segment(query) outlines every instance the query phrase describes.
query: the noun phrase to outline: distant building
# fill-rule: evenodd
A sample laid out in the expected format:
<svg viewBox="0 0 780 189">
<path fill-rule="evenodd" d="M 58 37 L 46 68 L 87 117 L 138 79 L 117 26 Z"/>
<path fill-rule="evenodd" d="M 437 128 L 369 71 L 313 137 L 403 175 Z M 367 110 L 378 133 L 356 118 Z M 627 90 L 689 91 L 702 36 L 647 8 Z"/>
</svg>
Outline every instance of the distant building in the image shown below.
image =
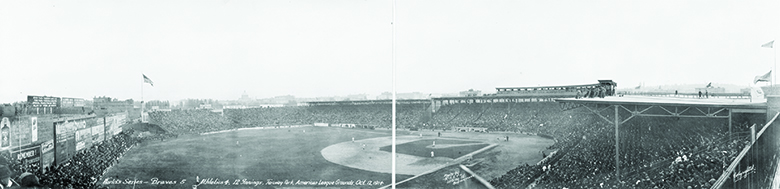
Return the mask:
<svg viewBox="0 0 780 189">
<path fill-rule="evenodd" d="M 103 96 L 105 97 L 97 97 L 93 98 L 93 105 L 94 109 L 99 110 L 101 110 L 109 112 L 121 112 L 131 110 L 134 106 L 134 101 L 131 99 L 123 101 L 120 101 L 114 98 L 107 97 Z"/>
<path fill-rule="evenodd" d="M 470 89 L 467 91 L 461 91 L 459 96 L 464 97 L 471 97 L 480 96 L 482 92 L 479 90 Z"/>
<path fill-rule="evenodd" d="M 239 102 L 244 103 L 248 103 L 252 101 L 253 101 L 246 92 L 245 90 L 239 99 Z"/>
<path fill-rule="evenodd" d="M 224 104 L 223 109 L 245 109 L 249 107 L 245 105 L 244 105 L 225 105 Z"/>
<path fill-rule="evenodd" d="M 273 97 L 272 102 L 276 104 L 287 104 L 292 101 L 294 101 L 296 100 L 294 96 L 290 95 L 286 95 L 284 96 L 279 96 Z"/>
<path fill-rule="evenodd" d="M 170 108 L 170 103 L 167 101 L 152 100 L 152 101 L 145 102 L 145 106 L 155 108 L 153 107 L 158 107 L 158 109 L 166 109 Z"/>
<path fill-rule="evenodd" d="M 355 95 L 348 95 L 347 98 L 349 100 L 355 101 L 356 100 L 367 100 L 367 95 L 365 94 L 357 94 Z"/>
<path fill-rule="evenodd" d="M 210 104 L 202 104 L 197 108 L 195 109 L 208 109 L 208 110 L 212 109 L 212 105 Z"/>
</svg>

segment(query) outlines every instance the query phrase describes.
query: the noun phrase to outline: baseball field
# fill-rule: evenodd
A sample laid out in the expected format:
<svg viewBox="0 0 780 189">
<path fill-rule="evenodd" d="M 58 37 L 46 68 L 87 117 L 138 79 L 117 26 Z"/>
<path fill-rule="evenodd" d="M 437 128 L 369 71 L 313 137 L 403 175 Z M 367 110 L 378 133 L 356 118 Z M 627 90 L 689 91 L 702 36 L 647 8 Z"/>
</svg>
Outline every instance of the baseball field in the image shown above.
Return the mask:
<svg viewBox="0 0 780 189">
<path fill-rule="evenodd" d="M 378 188 L 390 184 L 391 178 L 390 132 L 386 130 L 373 130 L 307 126 L 307 127 L 251 129 L 204 135 L 173 138 L 162 141 L 152 141 L 133 147 L 111 168 L 97 182 L 111 188 L 323 188 Z M 445 139 L 430 135 L 421 138 L 415 133 L 399 134 L 397 149 L 397 181 L 401 181 L 446 165 L 461 156 L 472 152 L 488 145 L 488 143 L 463 139 Z M 430 150 L 442 155 L 435 158 L 430 158 Z M 432 141 L 437 141 L 436 146 L 432 145 Z"/>
</svg>

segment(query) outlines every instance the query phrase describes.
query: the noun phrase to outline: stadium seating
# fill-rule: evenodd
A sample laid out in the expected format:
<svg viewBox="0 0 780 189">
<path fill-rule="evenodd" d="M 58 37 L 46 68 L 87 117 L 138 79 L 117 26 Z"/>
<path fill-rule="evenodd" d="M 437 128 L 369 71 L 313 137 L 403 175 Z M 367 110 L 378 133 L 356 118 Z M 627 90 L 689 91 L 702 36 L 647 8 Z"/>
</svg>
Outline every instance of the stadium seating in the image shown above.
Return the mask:
<svg viewBox="0 0 780 189">
<path fill-rule="evenodd" d="M 149 113 L 150 123 L 158 125 L 170 133 L 175 134 L 197 134 L 207 132 L 238 128 L 232 121 L 223 117 L 216 113 L 211 112 L 207 110 L 175 110 L 173 111 L 165 111 L 151 112 Z"/>
<path fill-rule="evenodd" d="M 9 166 L 14 173 L 19 174 L 25 172 L 29 172 L 38 176 L 42 185 L 54 188 L 100 188 L 98 180 L 108 168 L 114 164 L 126 151 L 136 144 L 145 140 L 159 140 L 156 138 L 151 138 L 141 139 L 133 138 L 124 132 L 115 136 L 111 139 L 98 144 L 77 153 L 72 158 L 61 164 L 48 167 L 45 169 L 40 169 L 30 164 L 25 164 L 9 157 L 3 157 L 9 160 L 13 160 Z"/>
<path fill-rule="evenodd" d="M 739 125 L 733 128 L 737 134 L 732 137 L 727 136 L 727 124 L 724 120 L 697 118 L 679 118 L 636 117 L 622 125 L 620 131 L 621 182 L 615 179 L 615 151 L 614 128 L 583 108 L 564 111 L 554 102 L 524 102 L 520 103 L 467 103 L 444 105 L 438 108 L 434 114 L 430 112 L 430 104 L 399 104 L 397 108 L 398 128 L 443 129 L 462 126 L 487 127 L 488 131 L 525 132 L 555 137 L 556 143 L 548 148 L 559 151 L 541 165 L 522 165 L 497 178 L 492 178 L 491 183 L 498 188 L 519 188 L 534 183 L 543 188 L 593 188 L 597 187 L 636 188 L 701 188 L 711 186 L 729 162 L 733 161 L 740 149 L 746 145 L 747 126 Z M 389 104 L 364 104 L 360 105 L 329 105 L 240 109 L 225 109 L 223 115 L 204 110 L 181 110 L 153 112 L 149 114 L 151 123 L 158 125 L 172 135 L 194 134 L 246 127 L 268 127 L 317 123 L 345 123 L 378 127 L 389 127 L 391 122 L 391 109 Z M 46 174 L 38 173 L 43 183 L 54 186 L 92 187 L 91 183 L 129 147 L 141 141 L 122 134 L 102 144 L 81 152 L 67 163 L 47 169 Z M 17 163 L 13 169 L 17 172 L 36 168 L 23 166 Z"/>
</svg>

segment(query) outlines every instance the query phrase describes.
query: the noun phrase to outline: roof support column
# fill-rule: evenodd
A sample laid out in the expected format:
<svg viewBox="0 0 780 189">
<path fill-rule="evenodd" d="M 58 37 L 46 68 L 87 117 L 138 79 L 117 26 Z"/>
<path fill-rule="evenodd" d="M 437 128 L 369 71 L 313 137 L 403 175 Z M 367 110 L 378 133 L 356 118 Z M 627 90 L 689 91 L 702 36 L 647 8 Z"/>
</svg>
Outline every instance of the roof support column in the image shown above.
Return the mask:
<svg viewBox="0 0 780 189">
<path fill-rule="evenodd" d="M 732 139 L 732 111 L 733 110 L 729 109 L 728 121 L 729 131 L 729 141 L 733 140 Z"/>
<path fill-rule="evenodd" d="M 619 149 L 619 127 L 621 120 L 620 122 L 619 113 L 619 105 L 614 105 L 615 117 L 614 123 L 615 127 L 615 161 L 616 173 L 616 177 L 620 182 L 620 168 Z"/>
</svg>

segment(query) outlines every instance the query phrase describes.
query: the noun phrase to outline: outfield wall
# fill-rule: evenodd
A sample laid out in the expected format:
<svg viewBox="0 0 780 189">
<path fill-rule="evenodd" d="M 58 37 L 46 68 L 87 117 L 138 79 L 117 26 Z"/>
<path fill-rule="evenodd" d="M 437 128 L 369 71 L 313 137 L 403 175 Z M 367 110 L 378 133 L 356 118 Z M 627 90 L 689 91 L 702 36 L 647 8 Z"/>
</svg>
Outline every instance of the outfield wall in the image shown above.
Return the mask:
<svg viewBox="0 0 780 189">
<path fill-rule="evenodd" d="M 103 117 L 91 116 L 79 116 L 61 117 L 45 116 L 41 117 L 35 116 L 29 116 L 3 117 L 7 121 L 0 123 L 0 152 L 11 158 L 11 161 L 17 160 L 24 164 L 44 168 L 56 163 L 58 164 L 69 159 L 79 151 L 90 147 L 107 139 L 121 132 L 121 126 L 127 119 L 127 114 L 117 114 Z"/>
<path fill-rule="evenodd" d="M 53 127 L 55 132 L 52 133 L 53 139 L 53 149 L 50 153 L 54 153 L 54 163 L 59 164 L 66 161 L 74 156 L 78 152 L 82 150 L 87 149 L 121 132 L 121 126 L 127 119 L 127 114 L 118 114 L 104 117 L 91 116 L 68 119 L 53 122 Z M 48 164 L 43 165 L 48 167 Z"/>
</svg>

